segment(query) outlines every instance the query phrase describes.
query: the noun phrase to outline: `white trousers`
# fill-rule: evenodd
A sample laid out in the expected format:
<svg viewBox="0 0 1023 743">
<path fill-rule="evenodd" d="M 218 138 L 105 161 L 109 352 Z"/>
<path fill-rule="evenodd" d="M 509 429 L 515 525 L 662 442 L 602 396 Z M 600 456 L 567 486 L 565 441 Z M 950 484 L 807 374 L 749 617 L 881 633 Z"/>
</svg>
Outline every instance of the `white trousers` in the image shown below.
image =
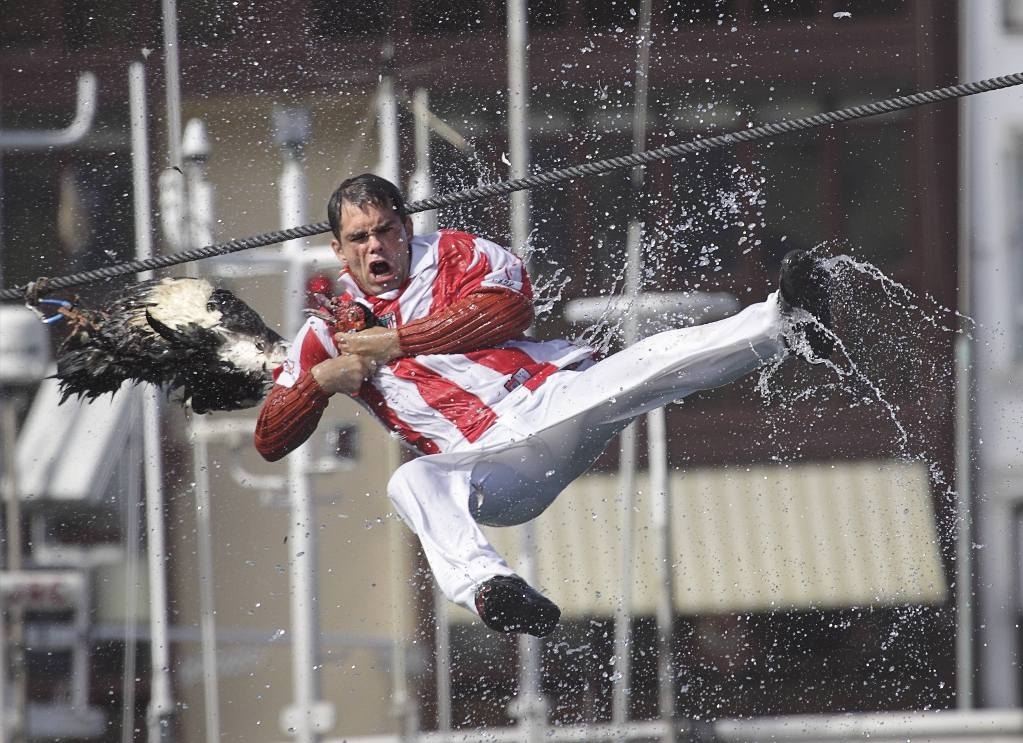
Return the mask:
<svg viewBox="0 0 1023 743">
<path fill-rule="evenodd" d="M 727 384 L 785 353 L 782 335 L 788 325 L 776 292 L 765 301 L 718 322 L 655 334 L 582 370 L 557 372 L 533 392 L 521 386 L 495 406 L 500 420 L 476 442 L 458 450 L 418 458 L 399 467 L 389 482 L 388 493 L 399 516 L 418 536 L 440 589 L 449 599 L 475 613 L 474 598 L 478 586 L 492 576 L 514 572 L 490 544 L 479 525 L 506 526 L 524 523 L 543 512 L 566 486 L 588 469 L 614 436 L 637 416 L 697 391 Z"/>
</svg>

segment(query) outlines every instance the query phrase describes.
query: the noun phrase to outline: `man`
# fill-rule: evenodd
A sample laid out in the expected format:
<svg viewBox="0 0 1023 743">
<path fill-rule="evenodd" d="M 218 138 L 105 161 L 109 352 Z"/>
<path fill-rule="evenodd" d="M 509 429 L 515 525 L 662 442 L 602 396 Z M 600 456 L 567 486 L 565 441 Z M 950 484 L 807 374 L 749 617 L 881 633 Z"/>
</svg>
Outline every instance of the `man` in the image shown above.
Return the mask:
<svg viewBox="0 0 1023 743">
<path fill-rule="evenodd" d="M 545 636 L 561 618 L 558 607 L 519 578 L 488 541 L 478 525 L 508 526 L 534 518 L 597 458 L 609 441 L 635 417 L 698 390 L 725 384 L 786 353 L 786 339 L 803 333 L 814 356 L 825 357 L 831 353 L 828 278 L 823 266 L 805 252 L 792 252 L 783 260 L 781 291 L 721 322 L 660 333 L 598 362 L 592 349 L 563 340 L 536 340 L 522 335 L 533 319 L 531 283 L 519 258 L 488 240 L 454 230 L 414 237 L 402 194 L 388 181 L 368 174 L 345 180 L 329 200 L 328 215 L 334 236 L 332 247 L 342 265 L 339 300 L 331 317 L 312 316 L 299 333 L 259 416 L 256 447 L 269 460 L 277 460 L 309 438 L 332 394 L 349 394 L 422 456 L 398 467 L 387 488 L 398 515 L 417 534 L 441 590 L 451 600 L 475 612 L 491 629 Z M 364 317 L 378 320 L 384 327 L 365 327 Z"/>
</svg>

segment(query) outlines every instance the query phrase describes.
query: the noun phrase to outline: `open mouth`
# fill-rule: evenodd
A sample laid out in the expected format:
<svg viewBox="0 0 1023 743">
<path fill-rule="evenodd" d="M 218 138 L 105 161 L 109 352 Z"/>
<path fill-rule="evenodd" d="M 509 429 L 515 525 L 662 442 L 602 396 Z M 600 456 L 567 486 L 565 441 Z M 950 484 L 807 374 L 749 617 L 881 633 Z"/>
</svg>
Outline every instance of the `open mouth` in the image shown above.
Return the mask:
<svg viewBox="0 0 1023 743">
<path fill-rule="evenodd" d="M 369 274 L 375 278 L 391 275 L 392 271 L 390 264 L 385 260 L 374 260 L 369 265 Z"/>
</svg>

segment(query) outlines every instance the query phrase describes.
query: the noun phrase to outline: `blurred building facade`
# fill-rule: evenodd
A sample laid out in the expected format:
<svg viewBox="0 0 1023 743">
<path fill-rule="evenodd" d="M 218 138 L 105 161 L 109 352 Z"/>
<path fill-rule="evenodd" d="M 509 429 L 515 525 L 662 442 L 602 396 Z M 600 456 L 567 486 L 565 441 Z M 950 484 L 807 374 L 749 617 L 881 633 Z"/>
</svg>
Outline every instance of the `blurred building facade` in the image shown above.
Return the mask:
<svg viewBox="0 0 1023 743">
<path fill-rule="evenodd" d="M 956 307 L 960 189 L 982 185 L 959 176 L 957 108 L 944 104 L 648 167 L 646 220 L 651 244 L 645 290 L 722 290 L 753 302 L 775 286 L 779 258 L 788 248 L 821 245 L 872 263 L 929 303 L 922 322 L 867 281 L 844 318 L 849 337 L 878 340 L 876 352 L 851 349 L 881 390 L 871 402 L 837 393 L 826 369 L 784 369 L 772 385 L 816 390 L 804 398 L 765 399 L 752 380 L 668 410 L 677 559 L 676 694 L 681 718 L 954 707 L 954 478 L 951 308 Z M 401 173 L 412 172 L 412 119 L 406 96 L 425 87 L 432 110 L 470 145 L 435 133 L 432 148 L 435 191 L 450 191 L 507 177 L 505 22 L 503 6 L 454 2 L 289 0 L 269 6 L 211 1 L 178 8 L 183 117 L 204 121 L 212 147 L 205 174 L 215 189 L 215 241 L 276 229 L 282 154 L 273 137 L 273 110 L 298 107 L 309 112 L 311 136 L 303 151 L 310 221 L 322 219 L 323 205 L 338 180 L 377 166 L 380 148 L 375 102 L 385 48 L 401 95 Z M 991 68 L 1019 43 L 1008 2 L 966 3 L 977 11 L 915 0 L 703 0 L 655 2 L 649 146 L 658 145 L 1010 71 Z M 73 151 L 3 152 L 0 252 L 5 286 L 132 257 L 132 213 L 126 93 L 127 63 L 146 60 L 155 170 L 167 168 L 159 3 L 55 0 L 13 5 L 0 21 L 0 124 L 4 129 L 57 128 L 72 108 L 75 75 L 91 69 L 101 80 L 99 120 Z M 422 726 L 435 727 L 438 707 L 429 579 L 410 534 L 390 516 L 385 494 L 389 440 L 350 404 L 335 400 L 312 446 L 332 472 L 315 476 L 323 695 L 340 720 L 332 734 L 355 736 L 400 730 L 393 675 L 404 667 Z M 291 702 L 288 618 L 287 511 L 274 483 L 286 470 L 260 462 L 245 440 L 234 433 L 210 438 L 215 595 L 220 661 L 220 720 L 225 739 L 280 740 L 279 712 Z M 601 721 L 611 715 L 612 609 L 620 599 L 611 564 L 636 561 L 630 717 L 656 715 L 655 561 L 643 544 L 650 504 L 638 493 L 636 555 L 616 552 L 614 451 L 540 519 L 540 582 L 565 609 L 565 625 L 543 650 L 544 686 L 556 722 Z M 629 152 L 637 2 L 547 0 L 530 4 L 531 147 L 536 171 Z M 577 333 L 561 316 L 565 300 L 619 291 L 630 205 L 625 172 L 533 192 L 533 262 L 546 302 L 538 333 Z M 165 414 L 176 729 L 181 740 L 201 740 L 204 728 L 203 673 L 199 654 L 198 547 L 190 421 L 172 405 Z M 120 726 L 127 610 L 117 549 L 127 533 L 124 502 L 106 496 L 107 480 L 96 494 L 59 507 L 43 486 L 35 496 L 44 534 L 71 522 L 67 541 L 116 546 L 112 557 L 83 568 L 93 589 L 91 704 Z M 452 615 L 452 719 L 460 725 L 508 724 L 517 645 Z M 991 640 L 978 702 L 1019 707 L 1019 591 L 987 593 L 984 571 L 976 583 Z M 280 266 L 214 262 L 194 269 L 219 276 L 269 319 L 281 323 L 284 292 Z M 507 206 L 500 200 L 444 210 L 439 222 L 508 241 Z M 974 97 L 970 141 L 988 121 L 1012 132 L 1006 109 L 1011 93 Z M 957 44 L 971 17 L 985 54 L 958 62 Z M 990 537 L 991 565 L 1015 565 L 1011 533 Z M 997 408 L 1010 419 L 1009 393 L 979 400 L 978 426 Z M 1018 522 L 1018 509 L 1008 492 L 991 515 L 984 523 Z M 1010 231 L 991 254 L 993 272 L 1010 253 Z M 882 344 L 883 331 L 914 321 L 914 331 Z M 988 152 L 975 154 L 979 178 L 991 178 Z M 42 568 L 34 540 L 27 540 L 26 567 Z M 1005 590 L 1020 573 L 996 569 L 992 575 Z M 514 533 L 494 534 L 515 563 Z M 138 687 L 136 723 L 144 718 L 148 688 Z M 1012 305 L 986 293 L 993 314 Z M 44 680 L 34 687 L 41 703 L 53 687 Z M 99 297 L 107 287 L 87 287 L 82 301 Z M 1005 436 L 1004 465 L 1014 457 L 1011 436 Z M 399 661 L 391 641 L 409 641 Z M 983 460 L 976 495 L 985 497 Z M 145 600 L 133 618 L 145 625 Z"/>
<path fill-rule="evenodd" d="M 1018 380 L 1022 341 L 1019 309 L 1021 258 L 1023 254 L 1023 222 L 1019 207 L 1023 194 L 1023 98 L 1018 94 L 972 102 L 963 108 L 964 136 L 964 253 L 970 261 L 967 277 L 969 296 L 968 311 L 976 322 L 974 398 L 976 402 L 974 425 L 975 456 L 974 533 L 979 569 L 976 573 L 979 683 L 982 696 L 991 706 L 1019 707 L 1023 680 L 1019 660 L 1023 642 L 1020 620 L 1023 605 L 1023 484 L 1020 480 L 1020 439 L 1023 397 Z M 962 61 L 965 77 L 999 75 L 1023 69 L 1023 3 L 1006 1 L 1000 8 L 991 3 L 963 3 L 964 40 Z"/>
</svg>

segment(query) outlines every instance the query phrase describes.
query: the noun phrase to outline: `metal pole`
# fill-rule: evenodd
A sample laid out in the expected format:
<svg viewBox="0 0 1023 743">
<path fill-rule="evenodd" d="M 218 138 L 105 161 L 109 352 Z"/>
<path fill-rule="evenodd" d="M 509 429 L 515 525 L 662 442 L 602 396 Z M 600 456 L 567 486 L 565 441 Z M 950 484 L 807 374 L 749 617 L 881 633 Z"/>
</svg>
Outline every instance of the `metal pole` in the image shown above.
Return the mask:
<svg viewBox="0 0 1023 743">
<path fill-rule="evenodd" d="M 169 738 L 169 718 L 173 710 L 170 677 L 167 594 L 165 567 L 167 559 L 164 518 L 162 456 L 159 425 L 161 403 L 158 390 L 147 388 L 141 392 L 143 409 L 142 416 L 150 603 L 151 668 L 151 697 L 147 714 L 149 743 L 156 743 Z M 144 259 L 153 255 L 146 102 L 144 65 L 134 62 L 129 68 L 129 100 L 131 125 L 135 240 L 137 258 Z M 136 277 L 140 280 L 151 278 L 151 272 L 142 272 Z"/>
<path fill-rule="evenodd" d="M 181 168 L 181 146 L 182 136 L 181 113 L 180 76 L 176 0 L 162 0 L 162 19 L 163 29 L 165 85 L 166 99 L 168 164 L 172 167 Z"/>
<path fill-rule="evenodd" d="M 15 446 L 16 438 L 16 406 L 13 398 L 8 400 L 0 408 L 0 439 L 4 444 L 4 467 L 7 477 L 7 489 L 5 503 L 6 535 L 7 539 L 6 569 L 15 574 L 22 569 L 22 553 L 20 495 L 17 479 Z M 11 672 L 11 697 L 14 719 L 7 732 L 7 739 L 15 743 L 26 740 L 27 716 L 26 675 L 24 652 L 24 608 L 19 601 L 12 601 L 9 607 L 9 635 L 0 638 L 0 642 L 8 642 Z M 7 668 L 1 668 L 2 673 L 7 673 Z"/>
<path fill-rule="evenodd" d="M 620 476 L 623 490 L 619 510 L 622 550 L 622 563 L 620 567 L 620 586 L 621 602 L 616 612 L 614 641 L 616 665 L 612 695 L 612 722 L 625 722 L 628 718 L 628 696 L 631 672 L 632 572 L 634 519 L 633 504 L 637 445 L 635 423 L 623 433 L 621 440 Z M 643 0 L 640 10 L 633 117 L 633 154 L 645 149 L 651 26 L 651 0 Z M 644 168 L 634 166 L 630 175 L 630 199 L 632 215 L 627 234 L 627 263 L 624 289 L 627 297 L 635 301 L 642 289 L 642 241 L 643 223 L 639 218 L 644 182 Z M 623 329 L 625 345 L 630 345 L 638 339 L 638 319 L 635 313 L 627 313 Z M 647 415 L 648 429 L 652 419 Z"/>
<path fill-rule="evenodd" d="M 647 413 L 648 441 L 652 518 L 658 544 L 657 563 L 661 587 L 656 608 L 658 632 L 658 686 L 659 716 L 667 725 L 664 740 L 673 742 L 676 737 L 675 719 L 676 707 L 672 645 L 674 621 L 673 559 L 671 525 L 671 505 L 668 466 L 666 415 L 663 407 Z"/>
<path fill-rule="evenodd" d="M 433 187 L 430 164 L 430 127 L 429 94 L 425 88 L 417 88 L 414 94 L 412 107 L 415 124 L 414 132 L 415 166 L 409 187 L 409 198 L 414 201 L 432 196 Z M 438 226 L 436 209 L 418 213 L 413 216 L 414 230 L 416 234 L 425 234 L 435 232 Z"/>
<path fill-rule="evenodd" d="M 209 468 L 209 437 L 199 433 L 206 427 L 206 419 L 192 415 L 191 424 L 194 439 L 193 448 L 193 467 L 199 588 L 200 628 L 200 640 L 203 675 L 205 738 L 210 743 L 220 741 L 219 697 L 214 587 L 214 564 L 212 542 L 211 490 Z M 185 128 L 181 144 L 181 155 L 189 199 L 183 206 L 185 231 L 183 237 L 189 247 L 194 247 L 212 242 L 212 190 L 205 179 L 204 165 L 209 156 L 210 148 L 202 122 L 192 118 Z"/>
<path fill-rule="evenodd" d="M 196 532 L 199 569 L 200 637 L 203 677 L 205 726 L 205 736 L 208 743 L 218 743 L 220 739 L 218 678 L 216 653 L 217 643 L 215 615 L 213 560 L 210 486 L 209 465 L 209 447 L 205 437 L 198 436 L 193 444 L 193 461 L 195 486 Z"/>
<path fill-rule="evenodd" d="M 125 575 L 124 579 L 125 599 L 124 659 L 122 673 L 122 694 L 121 743 L 133 743 L 135 736 L 134 723 L 136 700 L 136 677 L 138 642 L 138 583 L 140 552 L 139 511 L 141 500 L 141 484 L 136 475 L 142 467 L 141 442 L 136 430 L 129 438 L 128 455 L 128 476 L 123 478 L 123 492 L 127 493 L 124 516 Z M 88 630 L 88 614 L 83 599 L 79 597 L 76 608 L 76 629 L 83 632 L 74 652 L 82 656 L 86 654 L 85 638 Z M 81 673 L 87 680 L 89 671 L 86 657 L 81 657 L 80 664 L 73 662 L 73 673 Z M 86 685 L 80 682 L 72 682 L 72 688 L 87 692 Z M 80 703 L 87 706 L 88 698 L 85 692 Z M 136 390 L 130 390 L 120 394 L 134 394 Z"/>
<path fill-rule="evenodd" d="M 0 594 L 0 743 L 9 743 L 8 728 L 11 724 L 10 713 L 13 707 L 8 704 L 7 695 L 8 680 L 7 649 L 8 636 L 6 626 L 6 610 L 4 597 Z"/>
<path fill-rule="evenodd" d="M 450 631 L 447 600 L 438 587 L 434 584 L 433 596 L 434 614 L 436 623 L 435 632 L 435 651 L 436 665 L 435 670 L 437 717 L 437 729 L 441 732 L 450 732 L 452 724 L 451 686 L 450 651 Z"/>
<path fill-rule="evenodd" d="M 400 184 L 399 154 L 400 150 L 398 132 L 398 107 L 395 93 L 393 73 L 393 48 L 390 42 L 386 42 L 383 52 L 383 66 L 377 92 L 378 134 L 380 141 L 380 157 L 373 172 L 395 184 Z"/>
<path fill-rule="evenodd" d="M 974 412 L 972 405 L 972 344 L 970 333 L 963 331 L 955 341 L 956 408 L 955 437 L 956 531 L 955 536 L 956 686 L 956 707 L 966 711 L 974 706 L 975 681 L 973 593 L 973 476 L 979 463 L 973 461 Z M 958 311 L 964 317 L 973 317 L 972 284 L 972 257 L 974 228 L 973 201 L 974 171 L 973 144 L 975 135 L 971 120 L 972 107 L 960 105 L 960 127 L 963 145 L 960 150 L 960 170 L 965 179 L 959 202 L 960 206 L 958 260 Z M 964 39 L 977 39 L 975 7 L 967 8 L 963 1 Z M 979 60 L 973 58 L 978 41 L 968 42 L 961 46 L 964 50 L 963 69 L 980 69 Z"/>
<path fill-rule="evenodd" d="M 523 177 L 528 174 L 530 157 L 528 130 L 528 71 L 526 48 L 528 43 L 527 10 L 526 0 L 507 0 L 508 114 L 508 127 L 510 170 L 511 178 Z M 520 660 L 518 697 L 514 712 L 519 721 L 525 740 L 531 743 L 540 741 L 546 721 L 546 703 L 541 692 L 542 674 L 540 660 L 541 640 L 524 634 L 519 636 L 518 645 Z M 510 205 L 511 237 L 513 246 L 520 250 L 526 246 L 529 238 L 530 200 L 527 190 L 511 194 Z M 519 571 L 524 580 L 534 586 L 537 579 L 537 567 L 535 561 L 535 524 L 528 522 L 521 527 L 521 549 Z"/>
<path fill-rule="evenodd" d="M 287 459 L 290 507 L 288 542 L 291 590 L 292 666 L 294 703 L 284 716 L 284 728 L 301 743 L 314 743 L 320 739 L 319 733 L 331 724 L 329 706 L 320 703 L 318 626 L 316 606 L 316 545 L 311 481 L 312 449 L 308 442 L 292 452 Z M 304 220 L 307 187 L 301 163 L 305 143 L 308 139 L 308 112 L 302 109 L 277 109 L 274 113 L 275 137 L 282 148 L 284 159 L 280 185 L 280 219 L 282 225 L 298 223 Z M 283 296 L 285 327 L 289 334 L 296 335 L 302 323 L 305 292 L 305 264 L 302 253 L 303 240 L 286 241 L 283 249 L 290 262 Z"/>
</svg>

